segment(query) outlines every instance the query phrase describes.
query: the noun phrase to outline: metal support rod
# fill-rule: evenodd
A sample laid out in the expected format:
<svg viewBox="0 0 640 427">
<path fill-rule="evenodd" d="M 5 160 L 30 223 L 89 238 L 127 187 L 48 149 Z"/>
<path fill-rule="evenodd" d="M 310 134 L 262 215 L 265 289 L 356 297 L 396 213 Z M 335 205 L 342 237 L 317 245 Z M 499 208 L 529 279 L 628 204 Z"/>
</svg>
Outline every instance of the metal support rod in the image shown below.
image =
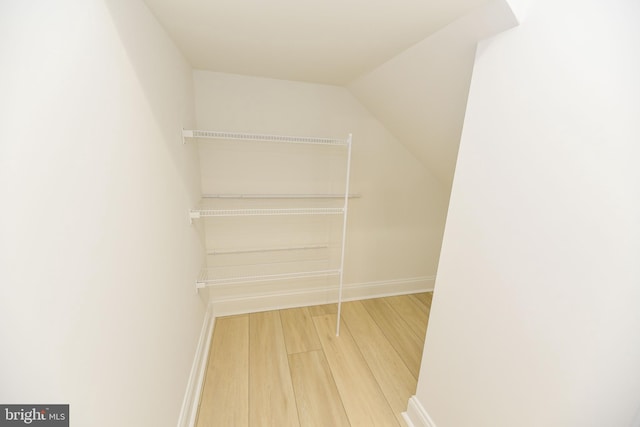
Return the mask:
<svg viewBox="0 0 640 427">
<path fill-rule="evenodd" d="M 347 225 L 347 218 L 349 194 L 350 174 L 352 139 L 352 134 L 349 134 L 347 141 L 347 165 L 345 189 L 344 195 L 343 218 L 342 240 L 341 259 L 340 266 L 338 299 L 338 303 L 336 331 L 336 336 L 339 336 L 340 328 L 343 285 L 346 235 Z"/>
</svg>

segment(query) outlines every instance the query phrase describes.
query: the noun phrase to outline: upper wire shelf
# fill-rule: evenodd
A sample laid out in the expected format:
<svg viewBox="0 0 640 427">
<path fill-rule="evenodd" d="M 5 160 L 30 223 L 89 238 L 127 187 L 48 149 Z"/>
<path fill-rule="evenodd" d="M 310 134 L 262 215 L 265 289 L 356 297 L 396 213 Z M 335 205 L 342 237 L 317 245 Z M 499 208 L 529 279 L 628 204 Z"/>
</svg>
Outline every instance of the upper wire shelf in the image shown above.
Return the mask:
<svg viewBox="0 0 640 427">
<path fill-rule="evenodd" d="M 324 138 L 320 137 L 289 136 L 283 135 L 261 134 L 217 131 L 191 130 L 183 130 L 183 143 L 186 143 L 186 138 L 203 138 L 212 139 L 239 140 L 258 141 L 303 144 L 330 145 L 345 146 L 349 144 L 349 139 Z"/>
</svg>

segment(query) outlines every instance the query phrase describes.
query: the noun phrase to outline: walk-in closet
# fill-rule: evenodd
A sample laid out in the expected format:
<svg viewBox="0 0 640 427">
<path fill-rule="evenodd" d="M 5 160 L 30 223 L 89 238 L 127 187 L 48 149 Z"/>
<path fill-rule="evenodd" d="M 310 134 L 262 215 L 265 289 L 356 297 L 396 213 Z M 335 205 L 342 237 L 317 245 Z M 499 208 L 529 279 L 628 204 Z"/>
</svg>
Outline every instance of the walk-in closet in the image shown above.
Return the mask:
<svg viewBox="0 0 640 427">
<path fill-rule="evenodd" d="M 194 80 L 197 127 L 182 130 L 183 150 L 193 150 L 198 158 L 201 194 L 199 200 L 188 211 L 189 222 L 201 240 L 204 251 L 201 270 L 192 285 L 208 305 L 213 325 L 202 338 L 202 353 L 209 356 L 200 363 L 201 392 L 190 414 L 198 426 L 237 424 L 306 425 L 319 422 L 340 425 L 403 425 L 402 414 L 415 391 L 430 306 L 433 277 L 425 257 L 435 244 L 429 236 L 443 219 L 444 200 L 424 196 L 424 188 L 437 189 L 437 183 L 411 155 L 398 146 L 393 136 L 344 88 L 196 70 Z"/>
<path fill-rule="evenodd" d="M 11 417 L 45 416 L 54 404 L 68 408 L 68 425 L 99 427 L 401 426 L 416 427 L 636 427 L 640 421 L 640 288 L 639 117 L 640 12 L 637 0 L 398 0 L 393 2 L 268 0 L 1 0 L 0 9 L 0 426 Z"/>
</svg>

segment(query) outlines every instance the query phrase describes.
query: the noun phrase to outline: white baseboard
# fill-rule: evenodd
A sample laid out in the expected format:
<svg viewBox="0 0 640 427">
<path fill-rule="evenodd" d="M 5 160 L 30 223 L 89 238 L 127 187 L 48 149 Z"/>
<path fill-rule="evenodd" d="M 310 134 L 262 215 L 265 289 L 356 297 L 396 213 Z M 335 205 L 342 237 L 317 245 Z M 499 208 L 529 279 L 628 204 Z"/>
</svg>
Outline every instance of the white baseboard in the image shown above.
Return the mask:
<svg viewBox="0 0 640 427">
<path fill-rule="evenodd" d="M 231 298 L 211 300 L 210 304 L 214 307 L 217 316 L 222 316 L 297 307 L 332 303 L 337 302 L 338 290 L 336 286 L 330 287 L 321 287 L 299 290 L 291 292 L 278 292 L 267 294 L 240 296 Z M 357 300 L 432 291 L 434 287 L 435 276 L 422 276 L 420 277 L 350 284 L 345 284 L 343 288 L 343 301 Z"/>
<path fill-rule="evenodd" d="M 426 410 L 415 395 L 409 399 L 407 411 L 402 413 L 403 418 L 409 427 L 436 427 L 436 425 L 431 418 Z"/>
<path fill-rule="evenodd" d="M 265 295 L 240 297 L 231 299 L 212 301 L 208 304 L 190 374 L 177 426 L 182 427 L 194 427 L 206 372 L 207 363 L 215 321 L 214 313 L 220 316 L 329 303 L 337 301 L 337 288 L 319 288 L 287 293 L 282 292 Z M 412 278 L 362 283 L 345 285 L 343 291 L 343 301 L 367 299 L 388 296 L 433 291 L 435 276 L 423 276 Z M 414 395 L 409 401 L 407 412 L 402 414 L 409 427 L 436 427 L 418 400 Z"/>
<path fill-rule="evenodd" d="M 211 343 L 211 337 L 215 323 L 214 308 L 212 304 L 208 304 L 205 314 L 201 331 L 184 397 L 177 427 L 191 427 L 195 426 L 199 403 L 206 373 L 207 362 Z"/>
</svg>

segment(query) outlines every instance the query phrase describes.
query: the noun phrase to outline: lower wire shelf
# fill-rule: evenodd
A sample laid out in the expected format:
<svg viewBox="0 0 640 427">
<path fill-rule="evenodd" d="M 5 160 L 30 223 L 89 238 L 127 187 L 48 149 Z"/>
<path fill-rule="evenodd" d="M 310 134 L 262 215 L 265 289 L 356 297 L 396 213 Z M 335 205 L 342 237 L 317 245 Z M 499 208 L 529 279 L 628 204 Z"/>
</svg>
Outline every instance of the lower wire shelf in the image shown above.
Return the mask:
<svg viewBox="0 0 640 427">
<path fill-rule="evenodd" d="M 209 269 L 203 269 L 200 275 L 196 282 L 196 287 L 201 288 L 217 286 L 225 286 L 237 284 L 254 283 L 296 279 L 335 276 L 339 276 L 341 272 L 339 269 L 303 271 L 270 274 L 220 277 L 216 277 L 214 273 Z"/>
</svg>

